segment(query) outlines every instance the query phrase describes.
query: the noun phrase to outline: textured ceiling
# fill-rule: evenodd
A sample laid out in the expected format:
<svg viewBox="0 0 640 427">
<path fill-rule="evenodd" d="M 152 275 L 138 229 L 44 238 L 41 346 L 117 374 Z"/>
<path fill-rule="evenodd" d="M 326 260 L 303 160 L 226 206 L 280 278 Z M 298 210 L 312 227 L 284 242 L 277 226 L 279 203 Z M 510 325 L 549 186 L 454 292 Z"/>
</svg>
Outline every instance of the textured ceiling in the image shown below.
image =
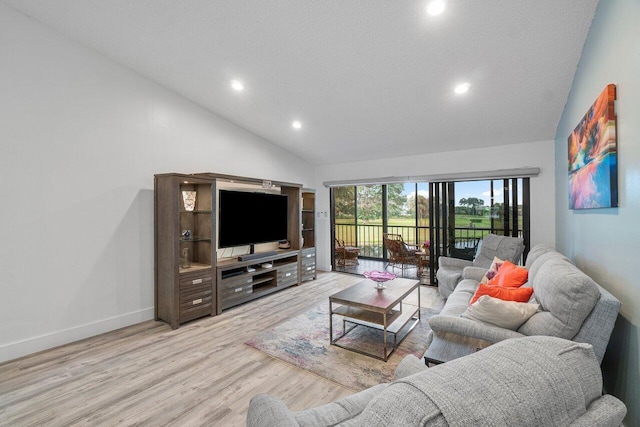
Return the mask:
<svg viewBox="0 0 640 427">
<path fill-rule="evenodd" d="M 314 164 L 412 155 L 553 139 L 597 4 L 599 0 L 449 0 L 446 12 L 437 18 L 424 14 L 425 1 L 349 0 L 1 0 L 42 23 L 169 88 L 213 112 Z M 468 81 L 473 85 L 466 97 L 453 95 L 453 86 L 460 81 Z M 239 94 L 230 89 L 231 79 L 243 80 L 246 90 Z M 305 127 L 296 131 L 290 127 L 293 119 L 301 120 Z"/>
</svg>

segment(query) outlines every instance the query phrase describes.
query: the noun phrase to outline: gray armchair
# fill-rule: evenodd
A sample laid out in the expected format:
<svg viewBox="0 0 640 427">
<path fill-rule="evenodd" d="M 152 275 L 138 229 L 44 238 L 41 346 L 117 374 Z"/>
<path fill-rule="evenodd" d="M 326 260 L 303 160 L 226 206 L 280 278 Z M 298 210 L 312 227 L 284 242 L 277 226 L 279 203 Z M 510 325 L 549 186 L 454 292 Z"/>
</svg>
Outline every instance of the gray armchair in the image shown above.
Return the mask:
<svg viewBox="0 0 640 427">
<path fill-rule="evenodd" d="M 438 260 L 438 269 L 436 274 L 439 292 L 444 298 L 448 298 L 462 278 L 462 273 L 465 268 L 470 267 L 476 267 L 486 270 L 490 267 L 495 256 L 503 260 L 508 260 L 516 264 L 519 262 L 524 250 L 524 242 L 522 238 L 519 238 L 490 234 L 485 236 L 479 245 L 479 250 L 474 260 L 470 261 L 454 258 L 441 256 Z"/>
</svg>

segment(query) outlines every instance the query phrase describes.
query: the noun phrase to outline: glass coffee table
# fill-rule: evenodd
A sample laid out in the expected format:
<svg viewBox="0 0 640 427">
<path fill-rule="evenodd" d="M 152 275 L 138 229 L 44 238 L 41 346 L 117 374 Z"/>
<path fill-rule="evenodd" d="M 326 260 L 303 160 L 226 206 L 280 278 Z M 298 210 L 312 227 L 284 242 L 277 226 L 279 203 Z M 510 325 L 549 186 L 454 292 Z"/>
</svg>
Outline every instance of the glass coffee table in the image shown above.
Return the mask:
<svg viewBox="0 0 640 427">
<path fill-rule="evenodd" d="M 382 360 L 386 362 L 396 349 L 414 328 L 420 320 L 420 300 L 419 281 L 400 278 L 385 282 L 386 289 L 377 289 L 374 280 L 366 279 L 329 297 L 330 313 L 330 344 Z M 365 327 L 378 329 L 382 331 L 382 356 L 343 344 L 339 341 L 357 327 Z M 339 315 L 343 317 L 343 334 L 334 339 L 333 334 L 333 315 Z M 416 290 L 418 295 L 418 307 L 403 303 L 404 300 Z M 388 333 L 393 336 L 393 345 L 389 345 Z M 402 336 L 398 336 L 402 331 Z"/>
</svg>

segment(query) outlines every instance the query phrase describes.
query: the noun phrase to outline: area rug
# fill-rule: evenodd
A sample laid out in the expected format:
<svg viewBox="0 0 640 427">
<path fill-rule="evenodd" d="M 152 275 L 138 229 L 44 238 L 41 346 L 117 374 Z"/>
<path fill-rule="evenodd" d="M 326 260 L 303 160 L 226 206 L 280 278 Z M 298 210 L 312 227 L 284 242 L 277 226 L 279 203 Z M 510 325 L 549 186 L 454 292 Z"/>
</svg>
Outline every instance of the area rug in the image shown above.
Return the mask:
<svg viewBox="0 0 640 427">
<path fill-rule="evenodd" d="M 391 382 L 397 364 L 407 355 L 411 354 L 421 358 L 426 348 L 426 338 L 430 329 L 427 319 L 438 312 L 427 308 L 421 308 L 421 320 L 386 362 L 329 344 L 329 316 L 328 303 L 317 306 L 270 329 L 261 332 L 245 343 L 271 356 L 307 370 L 352 390 L 358 391 L 383 382 Z M 370 351 L 377 351 L 382 356 L 382 331 L 376 329 L 358 326 L 339 341 L 343 344 Z M 342 317 L 334 315 L 334 338 L 342 335 Z M 393 339 L 389 334 L 391 344 Z"/>
</svg>

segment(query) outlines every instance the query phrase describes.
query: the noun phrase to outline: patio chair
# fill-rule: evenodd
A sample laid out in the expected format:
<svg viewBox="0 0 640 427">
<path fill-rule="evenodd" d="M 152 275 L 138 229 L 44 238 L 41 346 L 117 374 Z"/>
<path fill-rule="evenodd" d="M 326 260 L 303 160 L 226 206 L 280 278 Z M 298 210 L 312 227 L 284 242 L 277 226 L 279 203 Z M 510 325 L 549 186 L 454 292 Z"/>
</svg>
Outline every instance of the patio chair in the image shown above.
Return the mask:
<svg viewBox="0 0 640 427">
<path fill-rule="evenodd" d="M 388 253 L 388 262 L 387 267 L 400 268 L 403 275 L 406 268 L 417 268 L 418 262 L 418 258 L 416 254 L 419 250 L 416 246 L 406 244 L 403 240 L 402 236 L 398 234 L 383 233 L 383 240 Z"/>
<path fill-rule="evenodd" d="M 356 265 L 358 264 L 359 248 L 345 245 L 344 241 L 339 239 L 335 239 L 335 256 L 337 265 L 345 267 L 345 266 Z"/>
</svg>

